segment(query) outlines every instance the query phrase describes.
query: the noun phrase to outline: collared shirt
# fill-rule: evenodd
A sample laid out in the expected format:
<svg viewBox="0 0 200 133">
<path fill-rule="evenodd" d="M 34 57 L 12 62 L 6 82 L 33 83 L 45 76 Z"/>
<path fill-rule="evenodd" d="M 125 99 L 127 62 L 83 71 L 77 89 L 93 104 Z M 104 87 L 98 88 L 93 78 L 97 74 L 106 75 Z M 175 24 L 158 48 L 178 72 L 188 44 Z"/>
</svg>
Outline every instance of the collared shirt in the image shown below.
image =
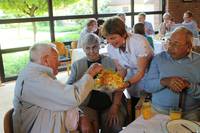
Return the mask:
<svg viewBox="0 0 200 133">
<path fill-rule="evenodd" d="M 149 22 L 145 21 L 144 24 L 146 31 L 149 31 L 144 33 L 147 35 L 154 35 L 154 32 L 152 24 Z"/>
<path fill-rule="evenodd" d="M 111 58 L 116 59 L 119 61 L 120 65 L 122 65 L 124 68 L 136 70 L 137 68 L 137 61 L 139 57 L 143 57 L 148 55 L 149 53 L 153 53 L 153 50 L 148 42 L 144 36 L 137 34 L 130 34 L 126 40 L 126 48 L 124 52 L 120 51 L 120 49 L 119 48 L 115 48 L 109 44 L 108 49 L 108 53 Z"/>
<path fill-rule="evenodd" d="M 191 22 L 187 22 L 186 24 L 186 22 L 182 22 L 182 24 L 184 24 L 186 28 L 187 28 L 192 32 L 194 37 L 197 38 L 198 38 L 199 34 L 198 27 L 197 23 L 193 20 Z"/>
<path fill-rule="evenodd" d="M 126 40 L 126 48 L 124 52 L 119 49 L 120 48 L 115 48 L 111 46 L 109 46 L 108 51 L 109 55 L 118 61 L 122 67 L 128 69 L 126 77 L 126 79 L 129 79 L 134 76 L 137 71 L 138 71 L 138 60 L 140 57 L 144 57 L 150 54 L 153 54 L 153 50 L 148 42 L 144 36 L 137 34 L 130 34 Z M 134 86 L 130 87 L 129 90 L 128 89 L 130 95 L 136 97 L 140 96 L 140 91 L 139 89 L 143 88 L 143 86 L 142 82 L 138 82 L 137 84 L 134 84 Z"/>
<path fill-rule="evenodd" d="M 182 77 L 189 81 L 191 84 L 191 88 L 187 88 L 186 99 L 184 109 L 186 112 L 197 108 L 200 107 L 200 73 L 199 69 L 200 67 L 200 58 L 199 54 L 192 52 L 187 57 L 183 58 L 178 61 L 177 60 L 173 60 L 170 55 L 166 52 L 163 52 L 157 55 L 156 55 L 152 61 L 150 68 L 145 78 L 145 90 L 151 93 L 152 93 L 152 103 L 154 106 L 164 110 L 169 110 L 171 107 L 178 106 L 179 100 L 179 94 L 177 93 L 172 92 L 169 88 L 165 87 L 160 84 L 160 79 L 167 77 L 176 76 Z"/>
</svg>

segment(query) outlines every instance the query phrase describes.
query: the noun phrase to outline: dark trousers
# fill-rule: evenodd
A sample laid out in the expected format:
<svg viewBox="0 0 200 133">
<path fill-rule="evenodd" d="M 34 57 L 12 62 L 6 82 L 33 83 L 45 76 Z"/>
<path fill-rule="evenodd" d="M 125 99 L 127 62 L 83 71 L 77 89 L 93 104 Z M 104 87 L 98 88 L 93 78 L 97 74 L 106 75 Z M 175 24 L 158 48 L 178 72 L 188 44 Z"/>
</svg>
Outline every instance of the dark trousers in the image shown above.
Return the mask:
<svg viewBox="0 0 200 133">
<path fill-rule="evenodd" d="M 135 97 L 131 97 L 131 101 L 132 111 L 132 121 L 135 120 L 135 107 L 137 104 L 140 98 L 138 97 L 139 98 Z"/>
</svg>

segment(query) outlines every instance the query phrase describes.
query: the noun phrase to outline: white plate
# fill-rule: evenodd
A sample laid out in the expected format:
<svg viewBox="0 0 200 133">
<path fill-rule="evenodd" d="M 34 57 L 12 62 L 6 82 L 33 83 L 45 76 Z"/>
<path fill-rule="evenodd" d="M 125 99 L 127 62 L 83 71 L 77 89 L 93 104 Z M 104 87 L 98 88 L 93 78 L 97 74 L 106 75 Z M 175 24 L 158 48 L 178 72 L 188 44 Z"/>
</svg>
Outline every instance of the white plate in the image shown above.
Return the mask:
<svg viewBox="0 0 200 133">
<path fill-rule="evenodd" d="M 199 133 L 200 131 L 200 126 L 194 122 L 187 120 L 179 119 L 181 120 L 173 120 L 168 122 L 166 126 L 167 129 L 169 133 L 193 133 L 197 132 Z M 190 129 L 187 129 L 188 128 Z"/>
</svg>

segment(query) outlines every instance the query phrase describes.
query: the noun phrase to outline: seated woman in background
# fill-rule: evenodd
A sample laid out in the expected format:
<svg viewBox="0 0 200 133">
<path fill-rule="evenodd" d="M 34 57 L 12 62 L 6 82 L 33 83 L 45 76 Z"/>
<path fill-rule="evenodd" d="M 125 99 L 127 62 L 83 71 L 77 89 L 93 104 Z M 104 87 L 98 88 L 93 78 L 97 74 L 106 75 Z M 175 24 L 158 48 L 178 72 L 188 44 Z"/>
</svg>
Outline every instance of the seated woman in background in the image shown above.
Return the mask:
<svg viewBox="0 0 200 133">
<path fill-rule="evenodd" d="M 82 133 L 96 133 L 98 132 L 99 126 L 98 121 L 100 122 L 101 132 L 104 133 L 117 133 L 122 130 L 122 128 L 124 124 L 127 113 L 125 106 L 121 103 L 121 100 L 123 92 L 119 91 L 111 93 L 106 93 L 94 90 L 93 90 L 88 97 L 82 104 L 80 107 L 81 110 L 83 110 L 83 115 L 80 119 L 80 129 Z M 104 68 L 107 69 L 115 71 L 115 66 L 113 60 L 109 57 L 102 55 L 99 54 L 100 45 L 100 41 L 98 36 L 93 33 L 89 33 L 83 38 L 82 43 L 83 49 L 86 55 L 87 56 L 73 63 L 71 69 L 71 74 L 67 82 L 67 84 L 72 84 L 80 79 L 88 69 L 90 65 L 97 62 L 103 65 Z M 100 118 L 100 120 L 97 119 Z"/>
<path fill-rule="evenodd" d="M 79 40 L 78 41 L 78 48 L 82 48 L 81 42 L 86 34 L 88 33 L 92 33 L 96 31 L 97 29 L 97 20 L 94 18 L 90 18 L 92 19 L 89 19 L 86 25 L 82 31 L 81 31 Z"/>
<path fill-rule="evenodd" d="M 164 20 L 160 25 L 159 29 L 159 33 L 161 37 L 164 37 L 166 33 L 171 31 L 171 26 L 172 26 L 176 23 L 172 21 L 172 17 L 171 17 L 170 13 L 165 13 L 163 16 L 163 20 Z"/>
<path fill-rule="evenodd" d="M 143 23 L 138 23 L 134 25 L 134 31 L 133 29 L 134 33 L 143 35 L 148 41 L 152 48 L 154 49 L 154 46 L 152 37 L 145 34 L 145 28 Z"/>
</svg>

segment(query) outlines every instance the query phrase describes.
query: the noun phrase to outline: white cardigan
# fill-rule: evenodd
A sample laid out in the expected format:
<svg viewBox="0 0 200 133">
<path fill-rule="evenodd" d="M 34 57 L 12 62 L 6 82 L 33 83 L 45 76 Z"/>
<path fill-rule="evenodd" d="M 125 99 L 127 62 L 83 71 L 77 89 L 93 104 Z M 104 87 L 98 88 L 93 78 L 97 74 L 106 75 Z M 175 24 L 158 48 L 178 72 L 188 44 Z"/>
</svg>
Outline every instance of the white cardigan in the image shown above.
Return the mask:
<svg viewBox="0 0 200 133">
<path fill-rule="evenodd" d="M 94 80 L 90 75 L 86 74 L 82 77 L 79 81 L 72 85 L 65 85 L 56 80 L 52 73 L 52 69 L 41 65 L 30 62 L 26 67 L 19 75 L 16 83 L 14 95 L 14 108 L 13 121 L 14 129 L 15 133 L 25 133 L 29 132 L 34 133 L 63 133 L 67 132 L 65 125 L 66 111 L 78 106 L 87 96 L 94 86 Z"/>
</svg>

